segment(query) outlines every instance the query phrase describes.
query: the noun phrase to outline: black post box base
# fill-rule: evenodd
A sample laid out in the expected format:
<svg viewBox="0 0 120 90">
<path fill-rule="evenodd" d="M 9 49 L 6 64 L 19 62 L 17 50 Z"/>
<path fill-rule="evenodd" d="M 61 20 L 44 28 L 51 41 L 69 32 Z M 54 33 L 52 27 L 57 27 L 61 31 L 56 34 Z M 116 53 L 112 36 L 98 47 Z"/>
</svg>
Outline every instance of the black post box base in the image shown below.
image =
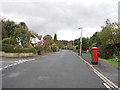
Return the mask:
<svg viewBox="0 0 120 90">
<path fill-rule="evenodd" d="M 93 64 L 98 64 L 98 62 L 90 62 Z"/>
</svg>

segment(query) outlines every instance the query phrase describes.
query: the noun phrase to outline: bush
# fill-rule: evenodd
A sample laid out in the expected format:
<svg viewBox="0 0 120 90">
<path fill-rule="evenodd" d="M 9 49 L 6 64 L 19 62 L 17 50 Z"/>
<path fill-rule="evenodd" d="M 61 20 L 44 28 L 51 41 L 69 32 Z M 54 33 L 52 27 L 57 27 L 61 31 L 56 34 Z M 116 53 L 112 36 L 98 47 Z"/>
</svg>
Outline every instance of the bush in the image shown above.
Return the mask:
<svg viewBox="0 0 120 90">
<path fill-rule="evenodd" d="M 110 49 L 110 46 L 101 46 L 98 48 L 99 54 L 98 52 L 99 57 L 106 59 L 111 58 L 113 55 L 114 51 L 111 47 Z"/>
<path fill-rule="evenodd" d="M 15 49 L 19 49 L 24 48 L 20 45 L 18 45 L 13 48 Z"/>
<path fill-rule="evenodd" d="M 51 52 L 52 51 L 52 47 L 50 46 L 49 45 L 46 49 L 46 50 Z"/>
<path fill-rule="evenodd" d="M 59 51 L 59 48 L 56 46 L 51 46 L 52 51 L 54 52 Z"/>
<path fill-rule="evenodd" d="M 75 45 L 73 48 L 73 51 L 76 51 L 77 50 Z"/>
<path fill-rule="evenodd" d="M 33 48 L 32 44 L 27 44 L 23 46 L 26 48 Z"/>
<path fill-rule="evenodd" d="M 55 52 L 56 52 L 56 48 L 57 49 L 55 46 L 51 46 L 52 51 Z"/>
<path fill-rule="evenodd" d="M 15 50 L 14 48 L 14 53 L 32 53 L 36 54 L 37 53 L 35 49 L 33 48 L 16 48 Z"/>
<path fill-rule="evenodd" d="M 4 38 L 2 41 L 3 44 L 10 44 L 14 45 L 18 43 L 17 42 L 15 38 L 13 37 L 7 37 L 9 38 Z"/>
<path fill-rule="evenodd" d="M 76 45 L 76 49 L 80 49 L 79 45 Z"/>
<path fill-rule="evenodd" d="M 56 50 L 57 51 L 59 51 L 60 50 L 58 46 Z"/>
<path fill-rule="evenodd" d="M 24 48 L 20 45 L 14 47 L 14 52 L 17 53 L 36 53 L 36 51 L 32 45 L 30 43 L 27 48 Z"/>
<path fill-rule="evenodd" d="M 34 47 L 37 49 L 40 49 L 41 51 L 45 50 L 45 45 L 42 45 L 38 44 Z"/>
<path fill-rule="evenodd" d="M 33 48 L 23 48 L 19 49 L 15 49 L 15 53 L 36 53 L 35 49 Z"/>
<path fill-rule="evenodd" d="M 10 44 L 2 44 L 2 51 L 9 53 L 13 53 L 14 51 L 14 46 Z"/>
<path fill-rule="evenodd" d="M 36 54 L 36 51 L 33 47 L 29 48 L 22 48 L 22 46 L 20 45 L 14 47 L 13 45 L 9 44 L 3 44 L 2 46 L 2 50 L 7 53 L 32 53 Z"/>
<path fill-rule="evenodd" d="M 68 49 L 68 47 L 66 46 L 64 46 L 64 49 Z"/>
</svg>

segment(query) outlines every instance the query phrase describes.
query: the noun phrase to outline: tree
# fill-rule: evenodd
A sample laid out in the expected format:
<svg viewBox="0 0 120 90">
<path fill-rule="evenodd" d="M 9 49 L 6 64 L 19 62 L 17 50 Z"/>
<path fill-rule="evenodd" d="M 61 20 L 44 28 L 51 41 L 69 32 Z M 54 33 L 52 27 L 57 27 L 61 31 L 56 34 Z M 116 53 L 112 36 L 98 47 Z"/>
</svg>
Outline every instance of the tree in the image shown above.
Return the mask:
<svg viewBox="0 0 120 90">
<path fill-rule="evenodd" d="M 14 31 L 16 27 L 18 27 L 17 23 L 16 25 L 14 21 L 7 20 L 7 21 L 2 20 L 2 39 L 7 38 L 14 35 Z"/>
<path fill-rule="evenodd" d="M 104 27 L 102 27 L 102 31 L 101 32 L 100 31 L 98 35 L 101 41 L 102 45 L 107 46 L 109 45 L 110 48 L 114 49 L 114 53 L 116 56 L 120 56 L 120 29 L 118 28 L 118 24 L 116 23 L 111 23 L 108 19 L 106 22 L 106 26 Z M 113 52 L 108 52 L 111 53 Z"/>
<path fill-rule="evenodd" d="M 28 27 L 27 27 L 25 22 L 21 22 L 18 24 L 24 28 L 24 29 L 28 29 Z"/>
<path fill-rule="evenodd" d="M 76 47 L 80 48 L 80 38 L 76 39 L 74 41 L 74 46 L 78 46 Z"/>
<path fill-rule="evenodd" d="M 54 37 L 54 42 L 58 41 L 57 40 L 57 34 L 55 34 Z"/>
<path fill-rule="evenodd" d="M 19 28 L 15 28 L 15 30 L 14 35 L 18 43 L 19 42 L 24 48 L 25 45 L 30 43 L 30 34 L 27 30 L 20 26 Z"/>
<path fill-rule="evenodd" d="M 101 44 L 100 37 L 99 39 L 98 33 L 100 32 L 95 32 L 91 38 L 90 36 L 89 45 L 92 47 L 99 47 Z"/>
<path fill-rule="evenodd" d="M 68 41 L 66 40 L 58 40 L 64 45 L 62 46 L 67 46 Z"/>
<path fill-rule="evenodd" d="M 51 35 L 47 35 L 43 37 L 43 40 L 49 44 L 52 44 L 53 40 L 52 41 L 52 36 Z"/>
<path fill-rule="evenodd" d="M 86 50 L 85 51 L 89 48 L 89 38 L 87 38 L 83 37 L 82 40 L 82 50 Z M 80 45 L 80 38 L 74 40 L 74 45 L 77 46 L 77 49 L 81 48 L 79 47 Z"/>
<path fill-rule="evenodd" d="M 82 50 L 83 50 L 87 51 L 85 50 L 89 49 L 89 39 L 84 37 L 82 39 Z"/>
</svg>

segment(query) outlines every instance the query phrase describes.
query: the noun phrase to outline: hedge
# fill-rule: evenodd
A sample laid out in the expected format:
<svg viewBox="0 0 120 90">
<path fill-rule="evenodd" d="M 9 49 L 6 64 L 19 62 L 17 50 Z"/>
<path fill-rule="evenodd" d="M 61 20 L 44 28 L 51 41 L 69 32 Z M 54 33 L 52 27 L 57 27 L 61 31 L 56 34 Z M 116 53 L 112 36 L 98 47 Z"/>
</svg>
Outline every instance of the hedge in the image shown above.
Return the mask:
<svg viewBox="0 0 120 90">
<path fill-rule="evenodd" d="M 2 43 L 7 44 L 12 44 L 13 45 L 18 44 L 15 38 L 13 37 L 7 37 L 9 38 L 4 38 L 2 41 Z"/>
<path fill-rule="evenodd" d="M 2 51 L 9 53 L 14 53 L 14 46 L 10 44 L 2 44 Z"/>
<path fill-rule="evenodd" d="M 36 51 L 33 47 L 29 48 L 23 48 L 19 45 L 14 47 L 13 45 L 9 44 L 3 44 L 2 47 L 2 51 L 9 53 L 36 53 Z"/>
<path fill-rule="evenodd" d="M 54 52 L 59 51 L 59 48 L 56 46 L 51 46 L 52 51 Z"/>
</svg>

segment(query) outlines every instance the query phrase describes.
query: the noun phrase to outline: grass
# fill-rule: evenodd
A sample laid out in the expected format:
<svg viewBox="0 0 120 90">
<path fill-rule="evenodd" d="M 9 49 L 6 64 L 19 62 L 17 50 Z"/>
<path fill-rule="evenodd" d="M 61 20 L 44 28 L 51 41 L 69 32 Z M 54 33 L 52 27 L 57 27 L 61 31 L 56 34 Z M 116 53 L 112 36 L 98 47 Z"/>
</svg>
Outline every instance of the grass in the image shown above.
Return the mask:
<svg viewBox="0 0 120 90">
<path fill-rule="evenodd" d="M 84 55 L 91 56 L 91 54 L 90 54 L 86 54 Z"/>
<path fill-rule="evenodd" d="M 114 67 L 118 69 L 120 69 L 120 62 L 117 62 L 115 58 L 109 59 L 98 58 L 98 60 L 100 60 L 112 65 Z M 86 54 L 84 55 L 91 56 L 91 54 L 90 54 Z"/>
</svg>

